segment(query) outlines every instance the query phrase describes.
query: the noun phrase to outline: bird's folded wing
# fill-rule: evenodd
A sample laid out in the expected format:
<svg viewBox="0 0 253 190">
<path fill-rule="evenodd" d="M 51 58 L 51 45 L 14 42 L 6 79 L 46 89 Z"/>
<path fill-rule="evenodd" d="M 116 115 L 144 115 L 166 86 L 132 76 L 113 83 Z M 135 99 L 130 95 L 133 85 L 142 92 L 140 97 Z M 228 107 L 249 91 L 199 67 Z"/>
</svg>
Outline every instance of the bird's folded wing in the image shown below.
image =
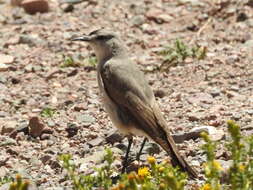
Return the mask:
<svg viewBox="0 0 253 190">
<path fill-rule="evenodd" d="M 137 69 L 139 68 L 131 67 L 130 65 L 118 64 L 109 63 L 105 65 L 101 71 L 101 75 L 104 87 L 108 95 L 115 104 L 122 108 L 127 109 L 129 113 L 133 116 L 135 121 L 138 123 L 138 127 L 149 136 L 153 139 L 160 138 L 164 138 L 166 135 L 165 131 L 161 127 L 157 125 L 157 120 L 152 107 L 151 101 L 154 101 L 153 97 L 153 93 L 149 86 L 145 80 L 142 72 Z"/>
</svg>

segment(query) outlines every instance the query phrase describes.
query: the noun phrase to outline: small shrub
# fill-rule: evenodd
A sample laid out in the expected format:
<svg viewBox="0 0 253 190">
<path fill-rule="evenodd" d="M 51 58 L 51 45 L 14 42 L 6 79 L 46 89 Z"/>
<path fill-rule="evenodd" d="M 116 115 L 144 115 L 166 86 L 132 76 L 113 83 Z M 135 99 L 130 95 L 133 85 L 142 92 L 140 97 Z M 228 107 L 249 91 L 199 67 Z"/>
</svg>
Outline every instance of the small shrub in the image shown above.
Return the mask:
<svg viewBox="0 0 253 190">
<path fill-rule="evenodd" d="M 60 66 L 61 68 L 72 67 L 78 67 L 81 65 L 79 63 L 75 63 L 75 62 L 73 58 L 69 56 L 64 56 L 64 61 Z"/>
<path fill-rule="evenodd" d="M 231 189 L 234 190 L 253 190 L 253 135 L 249 137 L 245 137 L 243 138 L 240 132 L 240 127 L 233 121 L 228 121 L 228 130 L 231 135 L 232 138 L 232 142 L 227 145 L 228 149 L 231 153 L 232 155 L 231 157 L 233 161 L 233 164 L 229 171 L 229 184 L 231 185 Z"/>
<path fill-rule="evenodd" d="M 189 47 L 184 43 L 181 40 L 177 39 L 174 44 L 173 46 L 164 47 L 166 48 L 160 52 L 158 53 L 163 56 L 163 62 L 160 66 L 160 69 L 169 70 L 169 68 L 183 62 L 188 57 L 195 58 L 199 60 L 204 59 L 206 55 L 207 49 L 208 48 L 197 45 L 193 47 Z"/>
<path fill-rule="evenodd" d="M 78 174 L 76 170 L 76 165 L 72 162 L 71 157 L 70 155 L 61 155 L 58 160 L 62 161 L 62 164 L 63 168 L 67 170 L 69 178 L 72 180 L 74 190 L 91 190 L 95 188 L 93 187 L 101 187 L 105 190 L 109 190 L 109 189 L 112 185 L 112 178 L 111 180 L 113 170 L 111 166 L 114 159 L 113 153 L 110 149 L 106 149 L 106 154 L 104 158 L 105 158 L 106 164 L 103 168 L 96 169 L 96 174 L 94 175 L 86 175 Z"/>
<path fill-rule="evenodd" d="M 44 108 L 41 112 L 40 114 L 42 117 L 46 117 L 49 118 L 53 117 L 53 116 L 56 112 L 57 111 L 51 108 L 47 107 L 48 108 Z"/>
<path fill-rule="evenodd" d="M 13 180 L 13 178 L 9 176 L 3 176 L 5 177 L 1 177 L 0 180 L 0 186 L 1 186 L 6 183 L 12 182 Z"/>
<path fill-rule="evenodd" d="M 186 180 L 187 174 L 180 172 L 178 168 L 173 168 L 169 163 L 165 161 L 161 164 L 157 164 L 154 157 L 149 157 L 148 159 L 149 167 L 145 167 L 139 168 L 138 172 L 132 172 L 129 174 L 122 174 L 116 185 L 112 185 L 112 180 L 114 171 L 112 165 L 114 158 L 110 149 L 107 149 L 105 156 L 106 165 L 100 169 L 96 169 L 97 172 L 96 175 L 87 175 L 77 174 L 76 167 L 71 160 L 71 155 L 61 155 L 60 159 L 64 168 L 68 171 L 69 177 L 72 181 L 74 190 L 90 190 L 95 187 L 99 187 L 105 190 L 119 190 L 117 189 L 124 190 L 132 189 L 146 190 L 155 190 L 159 189 L 161 190 L 165 189 L 172 190 L 183 190 Z"/>
</svg>

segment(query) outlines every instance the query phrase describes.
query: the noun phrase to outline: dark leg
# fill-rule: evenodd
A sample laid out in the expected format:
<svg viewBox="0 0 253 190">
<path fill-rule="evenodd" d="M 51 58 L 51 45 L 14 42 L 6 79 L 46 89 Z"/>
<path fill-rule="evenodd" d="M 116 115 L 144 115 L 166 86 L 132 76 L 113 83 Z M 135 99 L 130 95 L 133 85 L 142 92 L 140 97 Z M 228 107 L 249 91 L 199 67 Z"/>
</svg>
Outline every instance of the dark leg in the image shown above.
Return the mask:
<svg viewBox="0 0 253 190">
<path fill-rule="evenodd" d="M 136 160 L 139 161 L 140 159 L 141 154 L 145 144 L 148 139 L 146 138 L 148 137 L 145 137 L 141 145 L 141 147 L 136 157 Z"/>
<path fill-rule="evenodd" d="M 127 160 L 128 162 L 128 157 L 130 150 L 133 140 L 132 136 L 126 138 L 128 138 L 128 145 L 126 153 L 124 158 L 122 170 L 122 173 L 124 173 L 128 164 Z"/>
</svg>

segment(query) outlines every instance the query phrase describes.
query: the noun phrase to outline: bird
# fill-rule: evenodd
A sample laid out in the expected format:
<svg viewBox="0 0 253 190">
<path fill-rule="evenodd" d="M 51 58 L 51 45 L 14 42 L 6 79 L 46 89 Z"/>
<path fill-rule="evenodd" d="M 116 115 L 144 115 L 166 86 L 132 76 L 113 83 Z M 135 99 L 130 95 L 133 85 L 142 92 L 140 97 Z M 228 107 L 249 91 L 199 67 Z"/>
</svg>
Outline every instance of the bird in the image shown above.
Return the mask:
<svg viewBox="0 0 253 190">
<path fill-rule="evenodd" d="M 98 86 L 101 94 L 101 98 L 104 105 L 105 109 L 113 123 L 128 139 L 128 146 L 123 163 L 122 172 L 124 172 L 127 166 L 128 155 L 133 141 L 133 136 L 143 136 L 145 137 L 138 155 L 137 154 L 137 159 L 140 155 L 143 147 L 147 139 L 151 139 L 158 144 L 168 153 L 171 158 L 171 163 L 174 167 L 178 166 L 182 171 L 187 172 L 190 177 L 195 178 L 198 176 L 196 170 L 188 164 L 184 158 L 180 155 L 177 147 L 171 135 L 170 130 L 164 118 L 154 95 L 153 91 L 143 73 L 135 63 L 130 60 L 128 51 L 126 46 L 119 36 L 113 30 L 102 28 L 93 31 L 86 35 L 85 34 L 71 39 L 73 41 L 83 41 L 88 43 L 93 49 L 98 61 L 97 70 L 97 74 Z"/>
</svg>

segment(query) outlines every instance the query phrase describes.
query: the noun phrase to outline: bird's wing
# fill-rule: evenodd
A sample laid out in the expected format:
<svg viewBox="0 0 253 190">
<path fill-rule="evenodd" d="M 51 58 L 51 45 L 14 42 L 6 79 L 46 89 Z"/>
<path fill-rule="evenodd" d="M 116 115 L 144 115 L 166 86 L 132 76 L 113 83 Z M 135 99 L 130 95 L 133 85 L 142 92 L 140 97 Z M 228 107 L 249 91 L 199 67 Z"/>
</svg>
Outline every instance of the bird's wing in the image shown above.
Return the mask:
<svg viewBox="0 0 253 190">
<path fill-rule="evenodd" d="M 145 79 L 144 75 L 138 68 L 138 67 L 127 60 L 124 61 L 115 59 L 111 59 L 105 64 L 103 66 L 101 70 L 101 75 L 104 87 L 108 95 L 113 102 L 121 108 L 125 109 L 135 118 L 133 119 L 139 123 L 138 127 L 149 136 L 154 140 L 157 138 L 166 138 L 166 134 L 163 128 L 157 126 L 156 116 L 153 111 L 152 104 L 156 102 L 152 91 L 150 87 Z"/>
</svg>

